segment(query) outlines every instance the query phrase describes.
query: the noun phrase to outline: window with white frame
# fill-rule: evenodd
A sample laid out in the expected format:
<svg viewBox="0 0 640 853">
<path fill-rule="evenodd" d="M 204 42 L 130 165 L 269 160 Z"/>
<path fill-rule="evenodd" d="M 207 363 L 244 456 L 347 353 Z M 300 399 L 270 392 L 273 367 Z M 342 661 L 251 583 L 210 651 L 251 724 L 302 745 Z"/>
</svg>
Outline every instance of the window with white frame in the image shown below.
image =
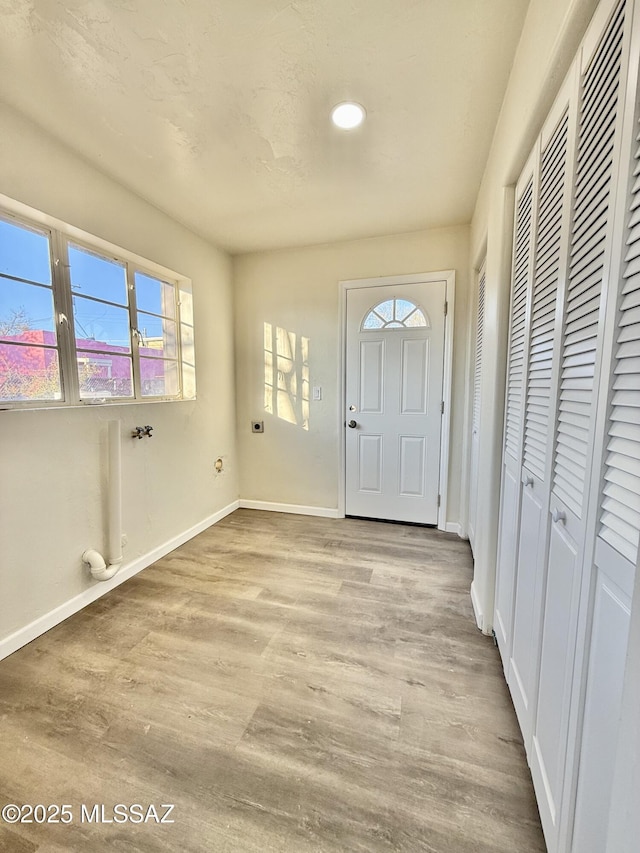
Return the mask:
<svg viewBox="0 0 640 853">
<path fill-rule="evenodd" d="M 159 272 L 155 265 L 123 252 L 107 250 L 101 241 L 71 239 L 63 229 L 54 228 L 0 211 L 0 408 L 13 408 L 72 405 L 107 402 L 191 399 L 195 397 L 195 371 L 192 298 L 187 280 Z"/>
</svg>

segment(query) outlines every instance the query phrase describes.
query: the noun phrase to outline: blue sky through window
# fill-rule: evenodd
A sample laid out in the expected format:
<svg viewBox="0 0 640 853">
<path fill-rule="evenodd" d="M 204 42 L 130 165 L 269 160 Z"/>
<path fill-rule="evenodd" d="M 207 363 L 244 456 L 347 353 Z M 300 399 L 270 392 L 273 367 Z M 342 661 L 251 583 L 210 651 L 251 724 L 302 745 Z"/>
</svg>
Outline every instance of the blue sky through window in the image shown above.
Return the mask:
<svg viewBox="0 0 640 853">
<path fill-rule="evenodd" d="M 10 327 L 13 321 L 34 330 L 55 331 L 56 325 L 53 299 L 49 235 L 0 219 L 0 323 Z M 112 260 L 100 257 L 79 247 L 69 245 L 70 276 L 72 286 L 77 339 L 96 339 L 112 345 L 130 347 L 129 322 L 127 305 L 128 297 L 125 265 Z M 121 308 L 94 301 L 100 299 L 124 306 Z"/>
<path fill-rule="evenodd" d="M 137 307 L 140 311 L 171 317 L 175 317 L 175 302 L 173 286 L 158 279 L 136 271 L 135 276 L 135 284 Z"/>
<path fill-rule="evenodd" d="M 0 276 L 0 323 L 9 323 L 17 314 L 19 319 L 24 317 L 24 321 L 29 323 L 31 328 L 54 332 L 55 326 L 55 319 L 52 289 L 47 287 L 40 287 L 9 279 Z"/>
<path fill-rule="evenodd" d="M 0 219 L 0 323 L 8 323 L 17 316 L 31 329 L 55 331 L 55 315 L 53 299 L 50 251 L 48 234 Z M 128 294 L 125 264 L 102 256 L 70 243 L 68 247 L 76 329 L 76 337 L 100 340 L 113 345 L 129 347 Z M 135 280 L 139 323 L 148 338 L 176 338 L 175 323 L 161 320 L 158 314 L 175 320 L 175 286 L 140 272 L 135 272 Z M 103 300 L 117 305 L 111 306 L 93 300 Z M 23 280 L 17 282 L 6 276 Z"/>
<path fill-rule="evenodd" d="M 122 305 L 128 305 L 127 293 L 126 270 L 123 264 L 101 257 L 82 249 L 69 245 L 69 258 L 71 278 L 71 288 L 74 294 L 105 300 Z"/>
<path fill-rule="evenodd" d="M 49 244 L 49 239 L 47 235 L 0 219 L 0 274 L 5 274 L 18 278 L 49 285 L 51 284 L 51 270 Z"/>
<path fill-rule="evenodd" d="M 76 340 L 85 342 L 89 339 L 115 346 L 130 348 L 129 317 L 128 309 L 74 296 L 73 300 L 74 308 L 74 317 Z"/>
</svg>

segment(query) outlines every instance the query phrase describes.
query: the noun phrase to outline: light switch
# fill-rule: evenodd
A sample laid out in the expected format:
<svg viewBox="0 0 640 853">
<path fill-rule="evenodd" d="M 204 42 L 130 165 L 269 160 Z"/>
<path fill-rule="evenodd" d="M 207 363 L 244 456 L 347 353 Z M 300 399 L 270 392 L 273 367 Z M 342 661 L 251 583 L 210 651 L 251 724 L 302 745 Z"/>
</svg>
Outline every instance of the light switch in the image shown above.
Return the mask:
<svg viewBox="0 0 640 853">
<path fill-rule="evenodd" d="M 312 397 L 314 401 L 320 401 L 322 398 L 322 390 L 321 386 L 313 386 L 312 393 Z"/>
</svg>

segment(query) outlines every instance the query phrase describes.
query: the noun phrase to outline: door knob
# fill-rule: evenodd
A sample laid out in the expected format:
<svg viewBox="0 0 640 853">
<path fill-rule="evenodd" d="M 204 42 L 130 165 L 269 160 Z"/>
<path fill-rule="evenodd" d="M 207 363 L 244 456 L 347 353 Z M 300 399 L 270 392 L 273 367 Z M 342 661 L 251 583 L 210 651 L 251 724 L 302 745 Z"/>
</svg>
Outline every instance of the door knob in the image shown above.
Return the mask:
<svg viewBox="0 0 640 853">
<path fill-rule="evenodd" d="M 552 510 L 552 519 L 555 524 L 559 522 L 566 523 L 566 513 L 558 508 L 557 507 Z"/>
<path fill-rule="evenodd" d="M 357 422 L 354 420 L 350 420 L 348 423 L 349 428 L 353 429 L 357 427 Z"/>
<path fill-rule="evenodd" d="M 523 483 L 525 487 L 532 486 L 533 486 L 534 482 L 534 481 L 533 477 L 529 474 L 525 472 L 523 472 L 522 477 L 522 483 Z"/>
</svg>

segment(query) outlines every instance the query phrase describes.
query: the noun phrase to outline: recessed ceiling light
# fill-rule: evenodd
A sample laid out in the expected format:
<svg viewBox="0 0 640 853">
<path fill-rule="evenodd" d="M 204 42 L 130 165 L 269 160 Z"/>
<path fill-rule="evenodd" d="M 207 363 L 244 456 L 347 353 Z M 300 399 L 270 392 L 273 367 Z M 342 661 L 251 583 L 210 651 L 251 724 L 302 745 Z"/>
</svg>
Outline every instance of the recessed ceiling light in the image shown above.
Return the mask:
<svg viewBox="0 0 640 853">
<path fill-rule="evenodd" d="M 361 105 L 354 102 L 344 102 L 335 106 L 332 111 L 331 116 L 333 122 L 337 127 L 347 130 L 358 127 L 364 120 L 366 114 L 364 109 Z"/>
</svg>

